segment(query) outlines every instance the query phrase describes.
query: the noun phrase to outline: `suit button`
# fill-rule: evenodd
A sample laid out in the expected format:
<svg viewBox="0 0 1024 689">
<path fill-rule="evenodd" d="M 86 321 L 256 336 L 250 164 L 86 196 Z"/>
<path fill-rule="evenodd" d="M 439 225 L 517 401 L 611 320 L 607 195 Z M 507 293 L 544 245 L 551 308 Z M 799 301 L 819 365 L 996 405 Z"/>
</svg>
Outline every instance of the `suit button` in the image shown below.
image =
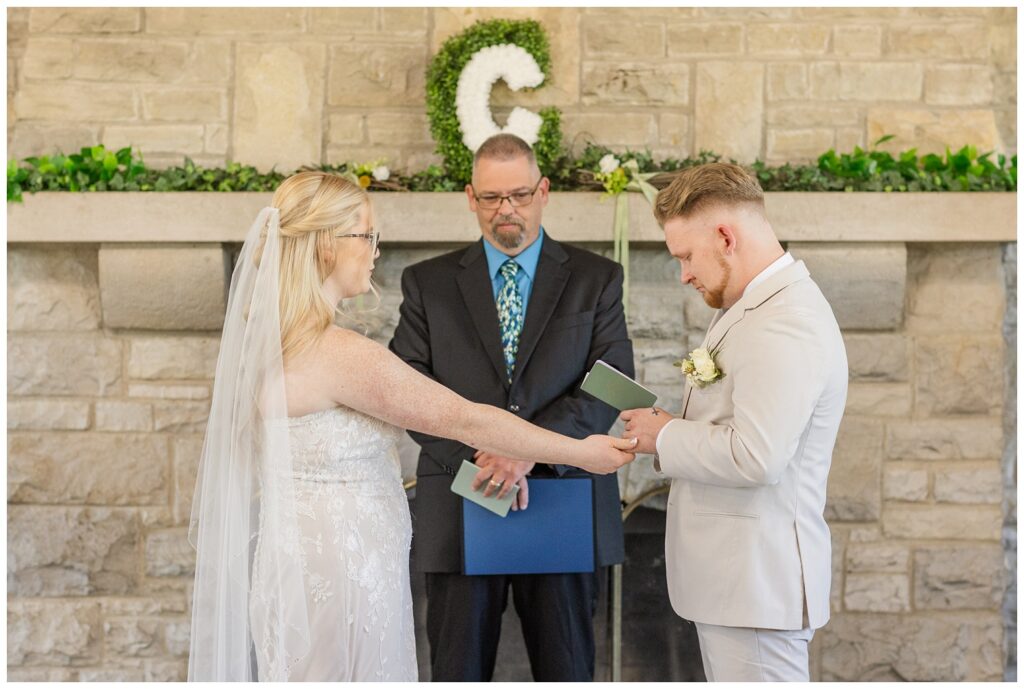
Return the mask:
<svg viewBox="0 0 1024 689">
<path fill-rule="evenodd" d="M 516 404 L 512 404 L 509 406 L 509 410 L 514 413 L 518 413 L 520 410 L 520 406 Z"/>
</svg>

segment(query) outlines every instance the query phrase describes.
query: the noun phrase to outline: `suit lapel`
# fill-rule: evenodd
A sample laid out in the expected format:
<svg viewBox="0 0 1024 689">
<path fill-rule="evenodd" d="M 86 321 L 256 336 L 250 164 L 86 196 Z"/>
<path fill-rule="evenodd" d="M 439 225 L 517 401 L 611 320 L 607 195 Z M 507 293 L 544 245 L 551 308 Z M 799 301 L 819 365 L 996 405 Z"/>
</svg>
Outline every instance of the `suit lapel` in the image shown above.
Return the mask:
<svg viewBox="0 0 1024 689">
<path fill-rule="evenodd" d="M 569 256 L 559 244 L 546 234 L 543 242 L 527 309 L 523 330 L 520 337 L 515 369 L 514 378 L 518 377 L 524 370 L 560 299 L 571 273 L 564 265 Z"/>
<path fill-rule="evenodd" d="M 484 348 L 503 385 L 508 388 L 507 372 L 503 356 L 497 310 L 493 295 L 493 286 L 488 270 L 488 266 L 481 240 L 467 249 L 460 263 L 463 269 L 456 277 L 456 281 Z"/>
</svg>

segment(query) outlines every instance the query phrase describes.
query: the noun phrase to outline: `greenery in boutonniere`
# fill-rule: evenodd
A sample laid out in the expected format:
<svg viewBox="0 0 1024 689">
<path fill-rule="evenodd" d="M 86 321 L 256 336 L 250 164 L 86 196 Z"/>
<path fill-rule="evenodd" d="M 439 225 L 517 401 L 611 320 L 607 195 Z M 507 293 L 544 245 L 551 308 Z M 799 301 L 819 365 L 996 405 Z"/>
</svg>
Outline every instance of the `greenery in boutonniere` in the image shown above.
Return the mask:
<svg viewBox="0 0 1024 689">
<path fill-rule="evenodd" d="M 719 368 L 716 361 L 718 350 L 709 350 L 705 348 L 699 348 L 692 351 L 687 358 L 674 362 L 674 366 L 678 367 L 693 386 L 699 388 L 704 388 L 722 379 L 726 376 Z"/>
</svg>

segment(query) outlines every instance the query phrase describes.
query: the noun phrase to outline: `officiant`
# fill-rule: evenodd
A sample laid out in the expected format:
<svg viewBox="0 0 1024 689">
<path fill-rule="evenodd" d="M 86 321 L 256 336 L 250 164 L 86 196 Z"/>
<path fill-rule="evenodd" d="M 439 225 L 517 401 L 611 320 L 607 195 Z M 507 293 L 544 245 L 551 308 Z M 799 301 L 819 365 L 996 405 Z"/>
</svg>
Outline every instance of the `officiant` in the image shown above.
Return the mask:
<svg viewBox="0 0 1024 689">
<path fill-rule="evenodd" d="M 599 358 L 631 377 L 634 373 L 632 345 L 628 337 L 622 302 L 623 273 L 620 265 L 588 251 L 557 242 L 542 226 L 542 213 L 549 200 L 549 180 L 542 176 L 530 145 L 513 134 L 498 134 L 486 140 L 475 153 L 471 184 L 464 189 L 483 236 L 466 248 L 410 266 L 403 271 L 401 317 L 389 347 L 413 367 L 471 400 L 502 407 L 542 427 L 577 438 L 608 431 L 618 415 L 613 408 L 578 390 L 584 376 Z M 489 681 L 493 675 L 503 614 L 512 593 L 535 681 L 592 681 L 595 661 L 593 618 L 597 601 L 597 570 L 624 560 L 620 497 L 616 475 L 594 476 L 565 466 L 525 463 L 483 452 L 451 440 L 410 432 L 421 447 L 413 512 L 412 569 L 425 574 L 432 681 Z M 594 572 L 466 576 L 461 548 L 463 499 L 449 490 L 463 459 L 476 463 L 489 493 L 505 494 L 518 484 L 513 510 L 528 510 L 531 479 L 588 476 L 593 482 Z"/>
</svg>

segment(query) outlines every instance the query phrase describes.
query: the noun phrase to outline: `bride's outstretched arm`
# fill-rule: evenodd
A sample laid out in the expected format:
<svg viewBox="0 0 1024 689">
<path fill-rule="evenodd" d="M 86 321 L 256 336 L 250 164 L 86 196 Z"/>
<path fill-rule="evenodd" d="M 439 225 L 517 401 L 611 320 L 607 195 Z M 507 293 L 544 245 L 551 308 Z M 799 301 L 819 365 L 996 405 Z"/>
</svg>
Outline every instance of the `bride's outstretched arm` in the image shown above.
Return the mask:
<svg viewBox="0 0 1024 689">
<path fill-rule="evenodd" d="M 626 451 L 632 448 L 633 442 L 597 435 L 579 441 L 537 427 L 499 408 L 471 402 L 416 371 L 383 346 L 356 333 L 332 327 L 324 336 L 324 352 L 328 355 L 333 394 L 336 402 L 407 429 L 458 440 L 471 447 L 525 461 L 539 461 L 573 465 L 594 473 L 610 473 L 632 460 L 634 455 Z"/>
</svg>

